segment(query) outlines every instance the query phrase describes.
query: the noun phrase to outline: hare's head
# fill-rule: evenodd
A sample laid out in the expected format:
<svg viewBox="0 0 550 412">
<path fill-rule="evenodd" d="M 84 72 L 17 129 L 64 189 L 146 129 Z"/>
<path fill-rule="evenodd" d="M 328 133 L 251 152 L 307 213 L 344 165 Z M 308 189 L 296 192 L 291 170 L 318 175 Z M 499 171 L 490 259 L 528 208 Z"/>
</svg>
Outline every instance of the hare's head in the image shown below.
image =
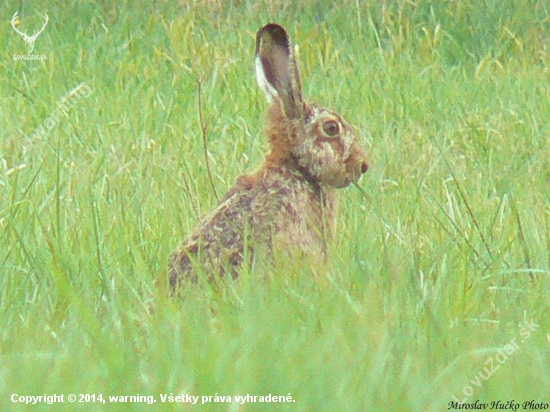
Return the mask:
<svg viewBox="0 0 550 412">
<path fill-rule="evenodd" d="M 313 104 L 308 104 L 303 100 L 299 70 L 294 56 L 290 39 L 284 28 L 275 24 L 269 24 L 258 30 L 256 47 L 256 75 L 259 85 L 272 105 L 270 116 L 269 133 L 272 146 L 272 158 L 292 164 L 312 180 L 337 188 L 344 187 L 359 180 L 360 176 L 368 170 L 368 164 L 365 155 L 357 141 L 355 130 L 335 111 Z"/>
</svg>

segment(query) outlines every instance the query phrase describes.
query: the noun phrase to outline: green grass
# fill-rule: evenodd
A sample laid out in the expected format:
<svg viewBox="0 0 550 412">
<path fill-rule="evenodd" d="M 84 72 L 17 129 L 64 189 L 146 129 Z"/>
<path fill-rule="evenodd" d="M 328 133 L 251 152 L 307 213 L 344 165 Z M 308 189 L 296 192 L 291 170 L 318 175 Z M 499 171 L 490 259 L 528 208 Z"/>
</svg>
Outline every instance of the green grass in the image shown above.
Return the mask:
<svg viewBox="0 0 550 412">
<path fill-rule="evenodd" d="M 154 395 L 156 404 L 59 404 L 54 410 L 399 411 L 442 411 L 454 397 L 478 401 L 550 402 L 550 127 L 550 3 L 539 1 L 354 1 L 261 2 L 211 0 L 202 2 L 32 2 L 6 1 L 0 8 L 1 77 L 0 130 L 0 398 L 1 410 L 53 410 L 49 404 L 26 406 L 9 401 L 12 395 L 60 394 Z M 168 299 L 165 281 L 169 255 L 215 202 L 206 167 L 197 103 L 197 80 L 202 81 L 202 100 L 215 191 L 223 194 L 240 174 L 259 165 L 267 149 L 262 120 L 266 104 L 252 77 L 255 30 L 270 20 L 285 24 L 299 48 L 305 95 L 339 111 L 360 130 L 372 167 L 360 183 L 364 193 L 352 187 L 341 192 L 341 208 L 329 266 L 315 275 L 297 263 L 280 266 L 267 278 L 252 272 L 219 292 L 192 287 L 181 300 Z M 160 393 L 200 395 L 289 395 L 294 403 L 205 404 L 161 403 Z M 28 32 L 41 25 L 40 14 L 47 12 L 51 20 L 36 42 L 34 53 L 48 55 L 45 61 L 13 61 L 13 54 L 24 54 L 25 44 L 8 23 L 17 9 Z M 32 138 L 32 133 L 57 109 L 59 100 L 82 82 L 92 90 L 90 97 L 81 97 L 45 138 Z M 519 346 L 490 378 L 479 380 L 498 353 L 515 338 Z M 521 335 L 525 320 L 541 325 L 526 339 Z"/>
</svg>

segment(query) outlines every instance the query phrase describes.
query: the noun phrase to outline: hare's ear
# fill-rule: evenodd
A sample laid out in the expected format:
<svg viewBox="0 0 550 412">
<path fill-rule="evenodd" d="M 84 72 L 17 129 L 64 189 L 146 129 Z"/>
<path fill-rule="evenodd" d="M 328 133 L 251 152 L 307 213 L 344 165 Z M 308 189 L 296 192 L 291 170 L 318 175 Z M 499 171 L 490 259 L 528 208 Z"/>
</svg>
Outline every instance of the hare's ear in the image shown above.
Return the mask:
<svg viewBox="0 0 550 412">
<path fill-rule="evenodd" d="M 303 117 L 304 105 L 302 97 L 301 82 L 296 60 L 293 53 L 290 39 L 284 28 L 276 24 L 267 24 L 258 31 L 256 43 L 256 75 L 258 83 L 270 102 L 275 100 L 279 100 L 288 119 L 296 119 Z"/>
</svg>

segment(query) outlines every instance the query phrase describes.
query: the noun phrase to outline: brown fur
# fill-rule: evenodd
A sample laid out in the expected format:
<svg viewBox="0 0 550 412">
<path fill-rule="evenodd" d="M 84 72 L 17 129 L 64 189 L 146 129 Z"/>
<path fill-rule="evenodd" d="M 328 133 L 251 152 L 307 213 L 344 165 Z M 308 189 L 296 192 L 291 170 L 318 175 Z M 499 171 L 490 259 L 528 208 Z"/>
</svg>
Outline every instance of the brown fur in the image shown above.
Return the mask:
<svg viewBox="0 0 550 412">
<path fill-rule="evenodd" d="M 205 216 L 179 250 L 172 256 L 170 270 L 170 284 L 174 290 L 183 279 L 196 280 L 198 273 L 203 272 L 211 279 L 228 275 L 236 278 L 243 263 L 252 264 L 257 254 L 269 256 L 276 250 L 290 250 L 320 259 L 325 257 L 328 239 L 333 235 L 336 204 L 336 189 L 357 180 L 368 168 L 365 157 L 356 140 L 355 132 L 337 113 L 316 105 L 309 105 L 301 100 L 299 76 L 287 34 L 280 26 L 266 25 L 258 34 L 257 52 L 264 63 L 263 71 L 269 69 L 269 64 L 277 65 L 273 71 L 285 79 L 283 87 L 274 74 L 268 73 L 276 79 L 267 79 L 273 90 L 267 88 L 266 94 L 274 96 L 274 102 L 269 110 L 266 133 L 270 142 L 271 150 L 262 166 L 254 173 L 241 176 L 212 212 Z M 277 97 L 287 91 L 287 100 Z M 272 42 L 263 46 L 266 38 Z M 287 58 L 280 63 L 281 56 Z M 292 93 L 296 101 L 289 98 Z"/>
</svg>

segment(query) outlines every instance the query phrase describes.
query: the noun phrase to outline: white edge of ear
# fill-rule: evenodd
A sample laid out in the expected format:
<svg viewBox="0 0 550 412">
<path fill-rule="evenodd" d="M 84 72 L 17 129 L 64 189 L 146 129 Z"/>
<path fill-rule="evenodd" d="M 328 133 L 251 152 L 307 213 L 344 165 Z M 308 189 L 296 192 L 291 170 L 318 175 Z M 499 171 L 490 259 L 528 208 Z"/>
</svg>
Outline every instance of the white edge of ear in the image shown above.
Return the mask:
<svg viewBox="0 0 550 412">
<path fill-rule="evenodd" d="M 265 75 L 264 69 L 261 60 L 260 56 L 256 56 L 255 63 L 255 71 L 257 82 L 259 86 L 263 91 L 269 103 L 273 103 L 274 99 L 279 97 L 277 90 L 270 84 Z"/>
</svg>

